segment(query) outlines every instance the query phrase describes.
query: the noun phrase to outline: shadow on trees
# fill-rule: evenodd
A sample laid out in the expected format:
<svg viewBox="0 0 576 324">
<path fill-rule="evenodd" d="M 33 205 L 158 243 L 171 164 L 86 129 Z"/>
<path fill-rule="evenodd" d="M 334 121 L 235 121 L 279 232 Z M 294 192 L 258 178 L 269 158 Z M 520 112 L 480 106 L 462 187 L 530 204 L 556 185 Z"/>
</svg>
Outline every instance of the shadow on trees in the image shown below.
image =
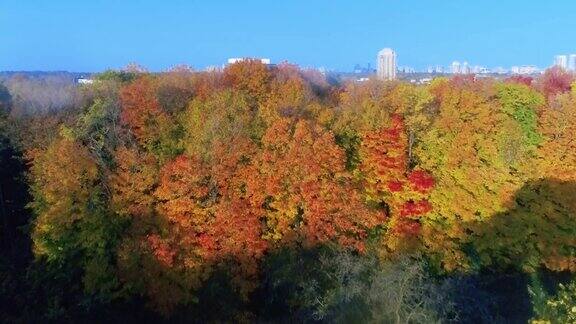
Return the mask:
<svg viewBox="0 0 576 324">
<path fill-rule="evenodd" d="M 22 275 L 32 259 L 31 246 L 27 226 L 30 218 L 30 214 L 25 205 L 30 201 L 26 179 L 26 166 L 20 150 L 15 146 L 6 128 L 7 120 L 0 120 L 0 252 L 0 315 L 0 319 L 19 310 L 12 306 L 23 301 L 18 299 L 23 288 Z M 4 118 L 1 110 L 0 119 Z"/>
<path fill-rule="evenodd" d="M 496 311 L 502 321 L 515 323 L 526 323 L 533 315 L 528 287 L 532 276 L 539 276 L 549 292 L 553 293 L 559 282 L 564 282 L 572 277 L 571 272 L 576 271 L 576 183 L 552 179 L 543 179 L 529 182 L 516 192 L 508 210 L 494 215 L 488 220 L 478 221 L 469 228 L 471 234 L 469 246 L 465 249 L 472 264 L 478 271 L 484 289 L 498 300 Z"/>
<path fill-rule="evenodd" d="M 434 275 L 424 255 L 405 256 L 393 261 L 381 262 L 373 253 L 364 255 L 330 246 L 322 246 L 310 249 L 298 247 L 284 247 L 272 252 L 263 260 L 259 287 L 247 302 L 242 302 L 229 284 L 229 278 L 224 274 L 215 274 L 198 293 L 198 303 L 186 310 L 179 310 L 171 320 L 177 322 L 192 318 L 199 322 L 224 321 L 241 318 L 256 322 L 290 323 L 341 322 L 393 322 L 424 323 L 444 322 L 449 323 L 526 323 L 533 317 L 531 299 L 528 290 L 533 276 L 536 272 L 552 293 L 558 282 L 569 279 L 570 275 L 560 271 L 572 269 L 574 256 L 576 184 L 552 179 L 529 182 L 517 192 L 508 210 L 471 226 L 469 240 L 465 248 L 476 271 L 469 274 Z"/>
<path fill-rule="evenodd" d="M 375 292 L 373 286 L 392 287 L 404 279 L 411 283 L 406 305 L 426 305 L 414 314 L 406 311 L 405 316 L 418 316 L 422 319 L 439 319 L 443 322 L 464 323 L 526 323 L 534 316 L 529 288 L 537 275 L 550 293 L 554 293 L 558 283 L 568 281 L 576 267 L 576 183 L 550 179 L 528 182 L 516 193 L 507 210 L 469 226 L 468 243 L 463 246 L 475 271 L 464 275 L 453 274 L 437 277 L 427 267 L 426 257 L 411 256 L 382 266 L 369 256 L 339 252 L 324 248 L 310 250 L 284 249 L 268 256 L 263 266 L 261 287 L 254 299 L 260 310 L 257 314 L 263 321 L 286 322 L 332 322 L 369 321 L 377 319 L 389 320 L 388 314 L 379 314 L 377 310 L 387 307 L 402 307 L 389 301 L 399 297 L 385 287 Z"/>
<path fill-rule="evenodd" d="M 562 181 L 554 179 L 547 179 L 527 183 L 517 192 L 507 211 L 492 216 L 489 220 L 476 223 L 471 228 L 473 234 L 472 241 L 474 248 L 474 254 L 470 256 L 480 264 L 500 268 L 512 268 L 525 271 L 533 271 L 542 266 L 555 271 L 569 270 L 576 271 L 576 183 Z"/>
</svg>

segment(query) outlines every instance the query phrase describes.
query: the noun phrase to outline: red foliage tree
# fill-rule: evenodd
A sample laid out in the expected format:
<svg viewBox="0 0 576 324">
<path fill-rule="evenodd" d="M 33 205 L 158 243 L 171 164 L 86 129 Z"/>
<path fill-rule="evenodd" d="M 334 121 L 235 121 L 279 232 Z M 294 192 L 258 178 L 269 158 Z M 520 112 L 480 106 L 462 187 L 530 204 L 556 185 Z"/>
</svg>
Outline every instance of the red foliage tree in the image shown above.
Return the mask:
<svg viewBox="0 0 576 324">
<path fill-rule="evenodd" d="M 533 78 L 529 76 L 515 75 L 516 76 L 509 77 L 505 79 L 505 82 L 510 83 L 514 83 L 523 84 L 529 86 L 531 86 L 533 82 Z"/>
<path fill-rule="evenodd" d="M 559 67 L 553 67 L 546 70 L 544 74 L 537 80 L 537 88 L 544 94 L 549 98 L 557 94 L 569 91 L 574 80 L 574 76 L 566 71 Z"/>
<path fill-rule="evenodd" d="M 390 223 L 393 231 L 400 234 L 417 235 L 420 228 L 419 218 L 431 211 L 432 206 L 427 199 L 427 195 L 434 186 L 434 179 L 430 174 L 422 170 L 408 171 L 407 139 L 402 117 L 398 115 L 392 115 L 390 127 L 365 133 L 362 140 L 361 147 L 362 164 L 361 169 L 365 176 L 368 199 L 378 204 L 384 203 L 389 207 L 391 219 Z"/>
<path fill-rule="evenodd" d="M 222 150 L 216 154 L 215 160 L 222 163 L 214 163 L 215 176 L 211 176 L 210 166 L 193 157 L 182 155 L 165 165 L 161 170 L 159 186 L 155 193 L 160 202 L 158 209 L 159 215 L 168 221 L 166 233 L 168 241 L 172 242 L 178 251 L 175 256 L 184 267 L 207 269 L 226 260 L 235 262 L 238 266 L 232 268 L 234 278 L 242 292 L 247 293 L 254 287 L 253 280 L 257 273 L 259 260 L 263 255 L 268 243 L 262 239 L 262 226 L 260 220 L 262 213 L 261 207 L 251 205 L 236 185 L 235 177 L 244 157 L 235 150 Z M 154 250 L 155 256 L 166 260 L 167 252 Z M 156 244 L 157 248 L 165 249 L 166 245 Z"/>
</svg>

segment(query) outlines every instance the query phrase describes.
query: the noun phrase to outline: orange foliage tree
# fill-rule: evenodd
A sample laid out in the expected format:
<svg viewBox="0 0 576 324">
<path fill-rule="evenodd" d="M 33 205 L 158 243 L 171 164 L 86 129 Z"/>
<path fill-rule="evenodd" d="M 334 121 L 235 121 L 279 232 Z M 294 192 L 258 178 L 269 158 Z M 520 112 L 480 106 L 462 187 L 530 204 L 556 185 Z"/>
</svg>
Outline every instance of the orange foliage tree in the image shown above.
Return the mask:
<svg viewBox="0 0 576 324">
<path fill-rule="evenodd" d="M 116 168 L 110 176 L 110 183 L 112 194 L 112 198 L 113 208 L 119 215 L 131 217 L 150 217 L 153 212 L 155 199 L 152 193 L 157 183 L 157 161 L 151 154 L 139 152 L 135 149 L 121 147 L 115 152 Z"/>
<path fill-rule="evenodd" d="M 123 87 L 120 92 L 121 110 L 121 120 L 123 124 L 128 126 L 138 141 L 140 145 L 144 147 L 162 160 L 167 160 L 179 154 L 182 150 L 180 142 L 181 132 L 181 128 L 169 114 L 163 110 L 157 97 L 158 85 L 158 80 L 146 75 L 138 78 L 131 83 Z"/>
<path fill-rule="evenodd" d="M 350 176 L 345 170 L 345 156 L 343 151 L 336 145 L 332 134 L 308 122 L 302 121 L 294 123 L 287 119 L 280 119 L 269 128 L 262 140 L 262 152 L 255 157 L 247 168 L 244 174 L 246 195 L 252 206 L 264 206 L 265 212 L 264 216 L 265 226 L 264 237 L 272 243 L 300 241 L 309 246 L 325 242 L 333 241 L 362 250 L 369 231 L 383 222 L 384 213 L 372 212 L 363 204 L 361 196 Z"/>
<path fill-rule="evenodd" d="M 150 141 L 153 137 L 157 136 L 158 126 L 158 118 L 161 118 L 163 114 L 158 101 L 155 95 L 156 83 L 150 76 L 138 77 L 135 81 L 134 81 L 121 89 L 120 96 L 122 108 L 121 115 L 121 121 L 130 127 L 137 139 L 144 142 Z"/>
<path fill-rule="evenodd" d="M 239 91 L 249 96 L 251 100 L 251 104 L 257 104 L 264 101 L 268 97 L 270 88 L 271 73 L 267 66 L 255 59 L 249 59 L 244 61 L 231 64 L 224 69 L 224 76 L 223 74 L 224 83 L 233 88 L 234 90 Z"/>
<path fill-rule="evenodd" d="M 548 107 L 542 111 L 540 119 L 540 130 L 545 139 L 538 151 L 538 171 L 542 177 L 552 177 L 566 181 L 576 181 L 576 143 L 574 140 L 574 134 L 576 134 L 576 95 L 573 93 L 559 96 L 549 103 Z"/>
</svg>

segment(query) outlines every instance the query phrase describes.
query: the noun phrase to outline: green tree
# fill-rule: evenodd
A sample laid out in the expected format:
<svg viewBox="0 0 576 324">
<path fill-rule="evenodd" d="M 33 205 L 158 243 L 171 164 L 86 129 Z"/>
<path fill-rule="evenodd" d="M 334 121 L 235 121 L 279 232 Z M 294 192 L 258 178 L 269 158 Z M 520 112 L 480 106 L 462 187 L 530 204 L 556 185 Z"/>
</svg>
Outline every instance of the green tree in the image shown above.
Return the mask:
<svg viewBox="0 0 576 324">
<path fill-rule="evenodd" d="M 542 136 L 538 131 L 538 118 L 537 113 L 545 103 L 545 98 L 540 94 L 526 85 L 515 83 L 504 83 L 497 86 L 498 100 L 500 101 L 503 111 L 514 119 L 519 125 L 523 134 L 523 144 L 531 149 L 535 149 L 538 144 L 542 141 Z"/>
<path fill-rule="evenodd" d="M 123 227 L 123 220 L 113 217 L 108 208 L 108 200 L 102 185 L 102 178 L 98 167 L 87 149 L 72 139 L 61 138 L 50 146 L 46 151 L 35 159 L 32 169 L 33 184 L 32 189 L 34 200 L 31 204 L 36 216 L 33 225 L 32 236 L 34 253 L 39 261 L 46 262 L 52 271 L 60 271 L 71 268 L 81 273 L 82 286 L 86 293 L 105 300 L 112 299 L 118 288 L 118 283 L 114 273 L 115 250 Z"/>
</svg>

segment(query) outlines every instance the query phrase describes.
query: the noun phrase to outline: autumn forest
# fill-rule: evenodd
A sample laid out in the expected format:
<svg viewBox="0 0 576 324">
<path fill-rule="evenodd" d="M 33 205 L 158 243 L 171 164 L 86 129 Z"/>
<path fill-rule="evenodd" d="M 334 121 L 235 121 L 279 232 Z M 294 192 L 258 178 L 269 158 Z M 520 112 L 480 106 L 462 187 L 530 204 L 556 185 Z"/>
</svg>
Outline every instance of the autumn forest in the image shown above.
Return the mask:
<svg viewBox="0 0 576 324">
<path fill-rule="evenodd" d="M 535 78 L 517 76 L 506 79 L 477 78 L 472 75 L 437 78 L 425 86 L 398 81 L 347 82 L 285 63 L 270 67 L 252 59 L 227 66 L 223 71 L 196 72 L 182 65 L 164 73 L 150 73 L 137 68 L 99 73 L 92 84 L 78 85 L 19 75 L 3 79 L 0 88 L 0 322 L 202 322 L 471 323 L 513 322 L 576 323 L 576 85 L 574 75 L 556 67 Z"/>
</svg>

